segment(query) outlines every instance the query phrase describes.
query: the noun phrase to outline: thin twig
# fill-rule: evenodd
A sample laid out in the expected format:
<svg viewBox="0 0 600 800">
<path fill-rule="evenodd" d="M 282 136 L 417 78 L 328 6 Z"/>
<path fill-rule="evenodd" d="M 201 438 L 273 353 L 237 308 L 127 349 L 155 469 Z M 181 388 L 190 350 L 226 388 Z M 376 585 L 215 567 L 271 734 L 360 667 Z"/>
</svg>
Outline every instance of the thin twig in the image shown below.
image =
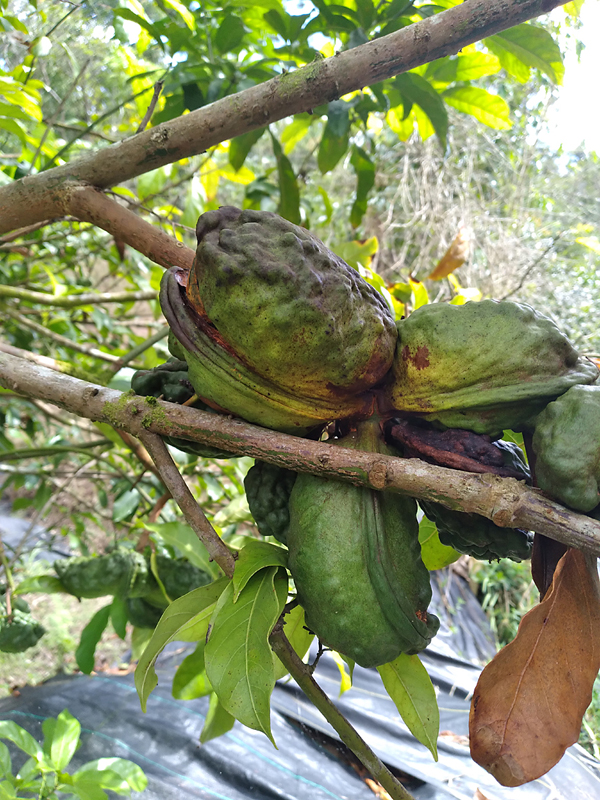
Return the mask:
<svg viewBox="0 0 600 800">
<path fill-rule="evenodd" d="M 390 772 L 312 678 L 309 667 L 302 662 L 283 633 L 283 623 L 281 618 L 270 636 L 272 648 L 298 684 L 340 736 L 343 741 L 390 794 L 393 800 L 414 800 L 411 796 Z M 152 457 L 161 474 L 162 479 L 180 508 L 186 520 L 206 547 L 212 558 L 229 578 L 233 577 L 235 562 L 232 555 L 209 522 L 194 498 L 160 437 L 148 431 L 140 434 L 140 438 Z"/>
<path fill-rule="evenodd" d="M 115 373 L 158 342 L 167 337 L 169 330 L 169 326 L 165 326 L 125 354 L 117 359 L 112 368 Z"/>
<path fill-rule="evenodd" d="M 57 296 L 47 293 L 43 293 L 6 285 L 0 285 L 0 297 L 12 297 L 34 303 L 64 308 L 71 308 L 93 304 L 134 302 L 139 301 L 156 299 L 158 294 L 155 290 L 126 291 L 109 293 L 86 293 L 71 295 Z"/>
<path fill-rule="evenodd" d="M 7 308 L 4 313 L 20 325 L 28 328 L 52 340 L 66 348 L 102 360 L 109 362 L 113 364 L 121 361 L 120 357 L 97 349 L 91 346 L 79 343 L 59 334 L 12 310 Z"/>
<path fill-rule="evenodd" d="M 232 554 L 220 538 L 200 508 L 180 473 L 165 444 L 159 436 L 149 431 L 138 434 L 140 439 L 150 454 L 161 475 L 161 479 L 179 506 L 187 522 L 207 549 L 211 557 L 229 578 L 233 576 L 235 562 Z"/>
<path fill-rule="evenodd" d="M 153 95 L 147 110 L 141 122 L 136 131 L 136 133 L 141 133 L 146 127 L 153 113 L 161 93 L 164 84 L 164 80 L 160 80 L 155 83 L 153 89 Z"/>
</svg>

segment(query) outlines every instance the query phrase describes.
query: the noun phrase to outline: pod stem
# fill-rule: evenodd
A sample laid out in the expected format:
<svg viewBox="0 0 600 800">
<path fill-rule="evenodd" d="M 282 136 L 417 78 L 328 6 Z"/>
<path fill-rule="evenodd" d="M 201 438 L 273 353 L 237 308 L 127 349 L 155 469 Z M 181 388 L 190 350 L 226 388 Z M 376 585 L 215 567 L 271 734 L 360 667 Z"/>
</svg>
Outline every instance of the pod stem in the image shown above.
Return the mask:
<svg viewBox="0 0 600 800">
<path fill-rule="evenodd" d="M 383 763 L 316 682 L 312 676 L 310 667 L 303 662 L 294 650 L 283 632 L 283 622 L 281 618 L 273 629 L 269 640 L 273 650 L 305 694 L 335 730 L 344 744 L 353 752 L 363 765 L 388 793 L 392 800 L 414 800 L 413 796 L 409 793 Z"/>
</svg>

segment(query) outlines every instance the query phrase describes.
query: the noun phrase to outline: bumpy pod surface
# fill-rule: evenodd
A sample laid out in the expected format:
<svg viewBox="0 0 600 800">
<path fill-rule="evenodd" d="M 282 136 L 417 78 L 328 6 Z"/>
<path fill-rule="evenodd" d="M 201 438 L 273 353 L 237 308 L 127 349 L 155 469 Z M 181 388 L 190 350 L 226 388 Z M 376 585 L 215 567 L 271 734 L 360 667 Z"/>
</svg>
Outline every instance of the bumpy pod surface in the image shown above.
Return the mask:
<svg viewBox="0 0 600 800">
<path fill-rule="evenodd" d="M 539 487 L 569 507 L 586 513 L 594 510 L 600 502 L 600 385 L 588 386 L 575 386 L 544 409 L 537 419 L 533 439 L 533 448 L 536 455 L 536 477 Z"/>
<path fill-rule="evenodd" d="M 188 365 L 188 377 L 196 393 L 212 407 L 225 413 L 230 413 L 262 426 L 302 436 L 310 430 L 331 420 L 353 416 L 367 416 L 372 406 L 372 400 L 362 394 L 341 398 L 333 397 L 329 400 L 303 397 L 296 392 L 286 390 L 252 371 L 222 339 L 207 319 L 197 314 L 187 300 L 181 282 L 181 270 L 173 268 L 163 275 L 160 294 L 161 307 L 178 344 L 175 348 L 176 355 L 183 355 Z"/>
<path fill-rule="evenodd" d="M 142 598 L 127 598 L 125 601 L 126 614 L 129 622 L 134 626 L 140 628 L 155 628 L 163 613 L 163 609 L 151 604 Z"/>
<path fill-rule="evenodd" d="M 497 526 L 490 520 L 479 515 L 449 510 L 440 504 L 420 500 L 419 502 L 425 514 L 437 527 L 440 540 L 443 544 L 450 546 L 459 552 L 481 560 L 491 560 L 505 558 L 518 562 L 528 559 L 531 555 L 532 538 L 526 532 L 519 529 L 503 528 Z"/>
<path fill-rule="evenodd" d="M 201 215 L 196 228 L 198 247 L 188 290 L 191 297 L 197 291 L 205 313 L 222 337 L 252 370 L 279 386 L 308 397 L 324 399 L 363 392 L 381 380 L 391 367 L 397 335 L 393 316 L 382 296 L 354 270 L 309 232 L 270 212 L 224 207 Z"/>
<path fill-rule="evenodd" d="M 413 654 L 425 648 L 437 631 L 440 621 L 426 610 L 431 598 L 429 575 L 421 559 L 415 501 L 410 498 L 299 473 L 290 496 L 290 523 L 287 537 L 290 570 L 294 579 L 300 602 L 305 609 L 307 626 L 328 646 L 343 653 L 365 667 L 377 666 L 393 660 L 402 652 Z M 370 421 L 360 426 L 360 430 L 339 441 L 340 446 L 389 453 L 379 436 L 377 423 Z"/>
<path fill-rule="evenodd" d="M 517 430 L 532 425 L 532 419 L 549 402 L 576 384 L 591 384 L 599 374 L 593 362 L 583 359 L 552 321 L 525 305 L 487 300 L 463 305 L 433 304 L 422 307 L 398 323 L 399 336 L 388 398 L 395 409 L 420 416 L 448 427 L 468 429 L 478 433 L 496 433 L 508 428 Z"/>
<path fill-rule="evenodd" d="M 0 651 L 11 653 L 22 652 L 35 645 L 45 632 L 45 628 L 34 619 L 28 611 L 24 611 L 18 608 L 13 608 L 10 619 L 6 613 L 6 608 L 5 604 L 0 604 Z"/>
<path fill-rule="evenodd" d="M 57 560 L 54 564 L 54 568 L 66 592 L 80 598 L 92 598 L 110 595 L 122 597 L 133 596 L 141 596 L 149 590 L 149 572 L 146 560 L 142 555 L 132 550 L 116 549 L 110 553 L 97 557 L 77 557 Z"/>
<path fill-rule="evenodd" d="M 257 461 L 246 475 L 244 482 L 249 508 L 262 536 L 272 536 L 285 545 L 287 542 L 287 532 L 289 528 L 289 499 L 298 473 L 265 462 Z"/>
</svg>

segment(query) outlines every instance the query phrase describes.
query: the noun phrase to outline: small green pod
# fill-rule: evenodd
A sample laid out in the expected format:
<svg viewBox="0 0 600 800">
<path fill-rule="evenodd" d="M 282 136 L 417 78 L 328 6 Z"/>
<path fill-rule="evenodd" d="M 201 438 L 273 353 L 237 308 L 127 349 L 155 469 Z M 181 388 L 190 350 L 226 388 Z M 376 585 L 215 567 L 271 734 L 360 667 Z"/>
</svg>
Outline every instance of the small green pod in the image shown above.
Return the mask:
<svg viewBox="0 0 600 800">
<path fill-rule="evenodd" d="M 536 455 L 536 477 L 539 487 L 567 506 L 582 512 L 590 512 L 600 504 L 600 385 L 575 386 L 549 405 L 537 418 L 533 440 L 533 448 Z"/>
<path fill-rule="evenodd" d="M 419 500 L 419 503 L 425 514 L 437 527 L 440 540 L 443 544 L 452 547 L 459 552 L 481 560 L 491 560 L 506 558 L 519 562 L 531 557 L 532 538 L 527 532 L 517 529 L 499 527 L 490 520 L 479 515 L 451 510 L 437 503 Z"/>
<path fill-rule="evenodd" d="M 289 499 L 297 476 L 296 472 L 257 460 L 246 475 L 244 482 L 249 508 L 262 536 L 272 536 L 283 544 L 287 544 L 287 532 L 289 528 Z"/>
<path fill-rule="evenodd" d="M 431 591 L 428 572 L 421 559 L 415 501 L 411 498 L 299 473 L 290 497 L 290 523 L 287 537 L 289 564 L 300 602 L 305 609 L 307 626 L 328 646 L 352 658 L 361 666 L 370 667 L 390 662 L 403 653 L 415 654 L 425 648 L 437 631 L 440 620 L 427 612 Z M 378 422 L 369 420 L 356 431 L 338 442 L 340 446 L 379 452 L 389 452 L 379 437 Z"/>
<path fill-rule="evenodd" d="M 0 602 L 0 651 L 10 653 L 22 652 L 34 646 L 45 633 L 45 628 L 34 619 L 28 611 L 24 611 L 17 607 L 13 609 L 9 619 L 6 613 L 6 606 Z"/>
</svg>

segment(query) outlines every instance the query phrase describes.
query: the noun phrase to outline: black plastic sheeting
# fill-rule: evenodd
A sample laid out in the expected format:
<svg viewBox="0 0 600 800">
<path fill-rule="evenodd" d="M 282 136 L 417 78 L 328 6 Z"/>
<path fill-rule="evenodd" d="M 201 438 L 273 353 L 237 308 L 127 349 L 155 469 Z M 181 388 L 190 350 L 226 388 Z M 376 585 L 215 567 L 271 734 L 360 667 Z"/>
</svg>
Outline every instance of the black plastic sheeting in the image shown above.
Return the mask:
<svg viewBox="0 0 600 800">
<path fill-rule="evenodd" d="M 67 708 L 82 724 L 82 745 L 74 761 L 75 767 L 88 760 L 112 755 L 130 759 L 142 766 L 150 781 L 143 800 L 185 800 L 191 798 L 243 800 L 374 800 L 374 794 L 351 764 L 357 761 L 339 744 L 333 731 L 292 680 L 278 682 L 272 698 L 272 730 L 279 749 L 275 749 L 264 735 L 236 724 L 230 733 L 201 746 L 198 741 L 208 707 L 207 697 L 188 702 L 176 701 L 170 695 L 171 679 L 191 646 L 174 646 L 158 660 L 159 685 L 150 697 L 146 715 L 141 712 L 132 676 L 69 676 L 22 690 L 21 696 L 0 700 L 0 718 L 13 720 L 41 739 L 41 721 Z M 353 688 L 338 698 L 340 682 L 339 669 L 328 652 L 320 658 L 314 677 L 385 763 L 407 775 L 405 786 L 417 800 L 473 800 L 478 788 L 488 800 L 598 800 L 600 796 L 600 764 L 577 746 L 570 748 L 560 763 L 543 778 L 519 788 L 505 789 L 470 759 L 467 739 L 470 698 L 483 662 L 495 653 L 493 638 L 478 602 L 463 579 L 447 571 L 434 574 L 434 610 L 442 620 L 441 632 L 421 657 L 439 691 L 441 721 L 438 762 L 409 734 L 384 690 L 376 670 L 355 669 Z"/>
</svg>

